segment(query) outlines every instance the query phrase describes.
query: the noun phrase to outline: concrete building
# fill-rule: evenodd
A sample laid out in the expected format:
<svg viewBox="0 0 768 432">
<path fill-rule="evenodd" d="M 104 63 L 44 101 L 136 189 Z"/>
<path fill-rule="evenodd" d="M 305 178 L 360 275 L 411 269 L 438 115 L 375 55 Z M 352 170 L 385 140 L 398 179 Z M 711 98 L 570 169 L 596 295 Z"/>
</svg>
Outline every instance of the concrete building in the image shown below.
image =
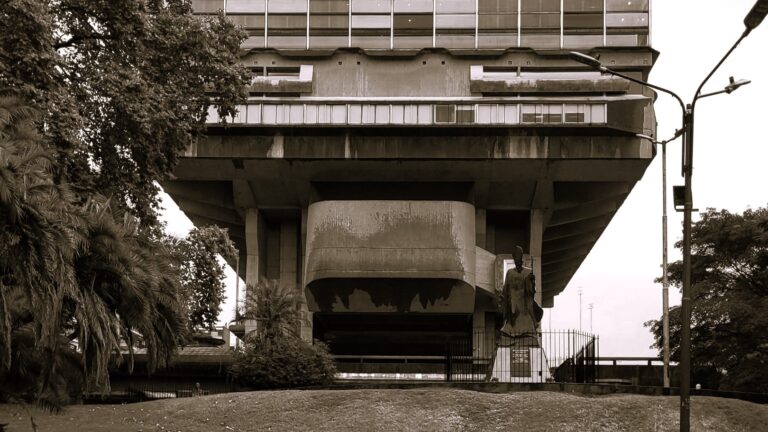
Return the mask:
<svg viewBox="0 0 768 432">
<path fill-rule="evenodd" d="M 254 73 L 248 102 L 225 127 L 211 109 L 209 135 L 188 150 L 165 189 L 195 223 L 226 226 L 241 252 L 240 270 L 248 285 L 268 277 L 303 293 L 308 321 L 302 335 L 327 341 L 336 354 L 429 355 L 443 351 L 444 341 L 492 331 L 496 298 L 505 258 L 520 244 L 537 278 L 538 301 L 550 309 L 655 155 L 652 145 L 634 135 L 655 133 L 653 93 L 624 80 L 592 71 L 568 58 L 572 49 L 591 54 L 615 69 L 645 80 L 657 55 L 650 46 L 650 0 L 193 0 L 197 14 L 222 11 L 248 31 L 242 60 Z"/>
</svg>

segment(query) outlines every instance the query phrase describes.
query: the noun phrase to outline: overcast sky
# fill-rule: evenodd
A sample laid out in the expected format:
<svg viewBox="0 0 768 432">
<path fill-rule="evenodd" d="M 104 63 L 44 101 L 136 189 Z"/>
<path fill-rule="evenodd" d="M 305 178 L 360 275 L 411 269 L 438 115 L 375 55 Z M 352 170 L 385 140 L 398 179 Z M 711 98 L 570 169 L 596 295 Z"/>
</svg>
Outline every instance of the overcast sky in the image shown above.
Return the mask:
<svg viewBox="0 0 768 432">
<path fill-rule="evenodd" d="M 653 356 L 657 353 L 649 348 L 653 338 L 642 323 L 661 316 L 662 286 L 653 282 L 661 273 L 661 151 L 618 212 L 565 290 L 555 298 L 555 308 L 546 310 L 542 323 L 543 329 L 579 328 L 579 288 L 582 290 L 582 330 L 590 330 L 590 312 L 587 306 L 592 302 L 592 331 L 600 335 L 600 356 Z M 705 92 L 722 89 L 730 77 L 753 80 L 751 84 L 730 95 L 721 95 L 706 99 L 697 104 L 696 117 L 693 191 L 695 208 L 705 209 L 711 207 L 737 212 L 768 205 L 768 143 L 761 127 L 768 123 L 768 61 L 765 53 L 768 46 L 768 22 L 764 22 L 742 43 L 705 88 Z M 654 0 L 652 6 L 652 46 L 661 53 L 650 76 L 650 82 L 675 91 L 688 103 L 700 82 L 742 33 L 744 17 L 755 0 Z M 670 263 L 682 256 L 672 245 L 682 237 L 682 213 L 675 213 L 671 205 L 671 186 L 684 184 L 680 172 L 680 140 L 668 147 L 669 227 L 669 249 Z M 668 138 L 682 125 L 679 105 L 669 96 L 661 94 L 656 103 L 659 138 Z M 164 202 L 169 231 L 184 236 L 192 225 L 167 196 Z M 234 303 L 234 272 L 228 271 L 228 299 L 219 318 L 222 324 L 232 318 Z M 670 305 L 680 304 L 680 296 L 676 288 L 670 288 Z"/>
</svg>

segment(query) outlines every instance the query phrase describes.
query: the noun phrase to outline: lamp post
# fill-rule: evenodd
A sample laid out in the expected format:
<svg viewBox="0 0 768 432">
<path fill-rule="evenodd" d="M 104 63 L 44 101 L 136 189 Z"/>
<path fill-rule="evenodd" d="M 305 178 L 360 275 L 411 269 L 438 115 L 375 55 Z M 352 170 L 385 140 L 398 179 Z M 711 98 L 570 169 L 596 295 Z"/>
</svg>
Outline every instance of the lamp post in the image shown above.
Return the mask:
<svg viewBox="0 0 768 432">
<path fill-rule="evenodd" d="M 641 134 L 636 134 L 637 137 L 648 140 L 655 144 L 661 145 L 662 151 L 662 273 L 662 308 L 663 312 L 662 317 L 662 331 L 663 384 L 667 389 L 670 385 L 669 378 L 669 355 L 670 351 L 669 336 L 669 320 L 668 269 L 668 248 L 667 209 L 666 157 L 666 144 L 682 136 L 683 130 L 679 129 L 671 139 L 659 141 L 650 136 Z"/>
<path fill-rule="evenodd" d="M 600 71 L 627 79 L 631 81 L 672 95 L 679 103 L 683 110 L 682 135 L 684 139 L 682 169 L 685 182 L 684 201 L 683 246 L 683 284 L 681 308 L 680 387 L 680 430 L 686 432 L 690 430 L 690 358 L 691 340 L 690 330 L 691 308 L 690 304 L 691 282 L 691 214 L 693 209 L 692 200 L 692 175 L 693 169 L 694 117 L 696 102 L 700 99 L 722 93 L 731 93 L 740 87 L 749 83 L 749 81 L 732 81 L 723 90 L 706 94 L 701 93 L 703 87 L 740 43 L 745 38 L 763 21 L 768 12 L 768 0 L 758 0 L 744 19 L 745 31 L 700 84 L 691 103 L 686 105 L 678 95 L 669 90 L 625 75 L 607 68 L 601 64 L 599 60 L 590 56 L 576 52 L 570 53 L 573 59 Z"/>
</svg>

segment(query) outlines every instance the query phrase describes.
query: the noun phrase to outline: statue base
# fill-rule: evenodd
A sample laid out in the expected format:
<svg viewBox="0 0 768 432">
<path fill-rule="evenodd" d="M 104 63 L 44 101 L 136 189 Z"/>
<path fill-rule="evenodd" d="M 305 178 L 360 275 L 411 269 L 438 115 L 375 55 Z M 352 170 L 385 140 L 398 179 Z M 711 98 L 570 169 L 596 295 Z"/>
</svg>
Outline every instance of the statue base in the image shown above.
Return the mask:
<svg viewBox="0 0 768 432">
<path fill-rule="evenodd" d="M 546 355 L 537 338 L 526 337 L 521 339 L 513 338 L 496 347 L 492 368 L 487 376 L 487 380 L 493 382 L 516 383 L 543 383 L 551 380 L 551 376 Z M 530 343 L 532 338 L 536 343 Z"/>
</svg>

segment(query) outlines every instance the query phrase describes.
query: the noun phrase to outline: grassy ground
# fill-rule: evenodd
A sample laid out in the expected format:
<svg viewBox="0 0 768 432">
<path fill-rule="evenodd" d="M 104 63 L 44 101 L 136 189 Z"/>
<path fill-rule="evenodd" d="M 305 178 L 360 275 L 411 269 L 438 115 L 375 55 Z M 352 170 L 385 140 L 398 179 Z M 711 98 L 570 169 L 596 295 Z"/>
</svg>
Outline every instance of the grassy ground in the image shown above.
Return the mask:
<svg viewBox="0 0 768 432">
<path fill-rule="evenodd" d="M 192 398 L 173 399 L 127 405 L 93 405 L 71 406 L 57 416 L 32 410 L 40 431 L 92 432 L 155 431 L 376 431 L 454 431 L 673 431 L 678 430 L 678 398 L 631 395 L 589 396 L 547 392 L 527 392 L 504 394 L 492 394 L 452 389 L 414 389 L 410 390 L 334 390 L 257 392 L 235 393 Z M 768 431 L 768 406 L 734 400 L 695 396 L 692 400 L 692 431 Z M 0 424 L 8 422 L 7 431 L 31 431 L 28 415 L 23 408 L 15 405 L 0 405 Z"/>
</svg>

